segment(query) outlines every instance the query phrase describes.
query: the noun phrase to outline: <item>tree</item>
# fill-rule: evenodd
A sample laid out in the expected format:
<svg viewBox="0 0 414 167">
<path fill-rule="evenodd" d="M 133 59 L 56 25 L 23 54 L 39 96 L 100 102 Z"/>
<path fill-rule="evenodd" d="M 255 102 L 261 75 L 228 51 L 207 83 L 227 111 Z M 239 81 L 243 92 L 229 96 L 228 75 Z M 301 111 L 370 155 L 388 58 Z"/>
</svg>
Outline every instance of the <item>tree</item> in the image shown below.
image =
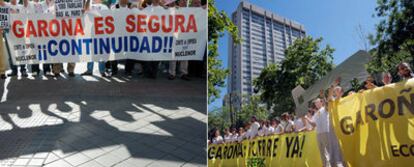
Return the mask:
<svg viewBox="0 0 414 167">
<path fill-rule="evenodd" d="M 229 128 L 231 124 L 230 117 L 229 108 L 225 107 L 221 108 L 219 108 L 208 113 L 208 129 L 210 130 L 214 128 L 219 129 L 221 130 L 225 128 Z"/>
<path fill-rule="evenodd" d="M 369 37 L 368 39 L 369 35 L 370 34 L 367 34 L 365 30 L 361 24 L 358 24 L 358 26 L 356 26 L 355 31 L 359 40 L 360 46 L 362 50 L 363 48 L 363 50 L 368 52 L 369 51 L 371 46 L 370 44 Z"/>
<path fill-rule="evenodd" d="M 376 12 L 375 16 L 381 18 L 380 22 L 376 26 L 376 34 L 369 36 L 371 43 L 377 47 L 371 50 L 373 57 L 372 61 L 368 64 L 367 69 L 370 73 L 385 71 L 391 71 L 395 69 L 396 65 L 402 61 L 410 61 L 413 65 L 414 55 L 414 1 L 410 0 L 378 0 L 377 3 Z"/>
<path fill-rule="evenodd" d="M 228 74 L 228 70 L 222 67 L 222 61 L 218 59 L 219 54 L 218 53 L 218 42 L 220 37 L 224 36 L 224 32 L 229 32 L 235 42 L 239 42 L 238 35 L 237 36 L 238 29 L 227 16 L 224 11 L 219 11 L 215 6 L 215 0 L 209 0 L 208 3 L 209 6 L 208 11 L 208 51 L 209 49 L 208 56 L 208 102 L 210 103 L 220 96 L 220 92 L 219 88 L 225 86 L 225 79 Z"/>
<path fill-rule="evenodd" d="M 254 95 L 248 98 L 250 99 L 244 103 L 243 103 L 241 111 L 238 114 L 237 112 L 239 121 L 243 122 L 244 123 L 250 121 L 251 117 L 255 115 L 258 120 L 264 120 L 269 118 L 269 114 L 268 111 L 265 106 L 264 107 L 261 103 L 260 97 L 256 95 Z"/>
<path fill-rule="evenodd" d="M 314 39 L 311 37 L 306 37 L 301 39 L 297 39 L 290 47 L 285 50 L 285 58 L 280 65 L 272 64 L 265 68 L 254 82 L 255 88 L 260 94 L 260 99 L 267 105 L 267 109 L 271 109 L 274 111 L 271 116 L 277 116 L 284 112 L 294 112 L 294 102 L 290 91 L 300 84 L 305 89 L 312 85 L 316 81 L 320 79 L 334 68 L 332 55 L 335 50 L 328 45 L 322 49 L 319 46 L 323 38 Z"/>
<path fill-rule="evenodd" d="M 258 96 L 251 96 L 249 100 L 244 103 L 241 111 L 237 112 L 237 116 L 238 121 L 237 123 L 233 125 L 231 124 L 230 113 L 230 109 L 229 107 L 225 107 L 219 108 L 209 112 L 208 115 L 208 129 L 210 130 L 215 128 L 216 129 L 222 130 L 225 128 L 229 128 L 233 126 L 237 127 L 242 126 L 251 119 L 252 116 L 256 116 L 258 120 L 264 120 L 269 118 L 269 113 L 266 109 L 261 102 L 260 97 Z"/>
</svg>

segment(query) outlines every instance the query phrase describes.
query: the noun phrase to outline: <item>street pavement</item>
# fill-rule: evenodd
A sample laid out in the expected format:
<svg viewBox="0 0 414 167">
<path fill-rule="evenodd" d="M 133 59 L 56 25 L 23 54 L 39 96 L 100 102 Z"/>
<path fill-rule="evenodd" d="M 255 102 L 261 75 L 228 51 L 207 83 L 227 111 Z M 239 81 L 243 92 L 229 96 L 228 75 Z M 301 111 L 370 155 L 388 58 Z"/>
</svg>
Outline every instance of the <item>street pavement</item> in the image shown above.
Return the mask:
<svg viewBox="0 0 414 167">
<path fill-rule="evenodd" d="M 77 76 L 73 78 L 63 75 L 59 79 L 45 77 L 27 78 L 15 77 L 0 81 L 0 166 L 31 167 L 39 166 L 52 167 L 69 167 L 73 166 L 88 167 L 114 166 L 119 167 L 146 166 L 206 166 L 206 131 L 207 127 L 206 102 L 206 80 L 201 78 L 192 78 L 191 82 L 178 79 L 171 81 L 166 78 L 166 74 L 162 74 L 156 79 L 149 79 L 134 75 L 132 79 L 125 78 L 121 69 L 119 76 L 108 79 L 100 77 L 95 66 L 96 76 L 79 76 L 85 70 L 86 64 L 77 64 L 76 70 Z"/>
</svg>

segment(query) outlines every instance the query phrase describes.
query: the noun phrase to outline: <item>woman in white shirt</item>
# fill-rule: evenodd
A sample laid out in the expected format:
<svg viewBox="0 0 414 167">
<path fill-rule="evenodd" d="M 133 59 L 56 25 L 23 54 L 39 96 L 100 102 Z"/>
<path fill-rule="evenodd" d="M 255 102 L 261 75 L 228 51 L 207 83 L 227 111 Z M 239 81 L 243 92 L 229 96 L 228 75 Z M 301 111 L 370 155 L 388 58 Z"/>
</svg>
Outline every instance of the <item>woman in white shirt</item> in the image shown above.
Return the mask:
<svg viewBox="0 0 414 167">
<path fill-rule="evenodd" d="M 265 120 L 261 122 L 261 126 L 258 133 L 258 136 L 268 136 L 269 134 L 269 122 L 266 120 Z"/>
<path fill-rule="evenodd" d="M 226 143 L 230 143 L 232 140 L 232 132 L 231 134 L 229 128 L 226 128 L 224 131 L 225 135 L 224 133 L 224 142 Z"/>
<path fill-rule="evenodd" d="M 212 139 L 212 143 L 215 144 L 223 144 L 224 142 L 224 141 L 221 135 L 219 130 L 217 130 L 219 129 L 215 130 L 214 134 L 214 138 Z"/>
<path fill-rule="evenodd" d="M 266 136 L 269 136 L 274 134 L 275 133 L 276 125 L 277 127 L 276 120 L 272 120 L 268 128 Z"/>
</svg>

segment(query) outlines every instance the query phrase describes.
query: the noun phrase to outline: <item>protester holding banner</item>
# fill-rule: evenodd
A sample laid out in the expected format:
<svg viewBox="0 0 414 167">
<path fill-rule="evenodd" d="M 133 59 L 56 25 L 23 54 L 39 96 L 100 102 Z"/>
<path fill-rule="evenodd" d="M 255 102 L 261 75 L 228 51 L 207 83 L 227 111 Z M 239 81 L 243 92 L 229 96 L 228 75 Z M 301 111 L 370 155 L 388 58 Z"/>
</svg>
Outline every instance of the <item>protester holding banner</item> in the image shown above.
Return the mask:
<svg viewBox="0 0 414 167">
<path fill-rule="evenodd" d="M 239 142 L 243 141 L 245 139 L 246 133 L 243 127 L 240 127 L 238 133 L 237 140 L 235 141 Z"/>
<path fill-rule="evenodd" d="M 144 71 L 144 74 L 146 77 L 154 79 L 157 78 L 158 71 L 159 61 L 149 61 L 145 62 L 143 67 Z M 147 5 L 147 7 L 164 7 L 160 0 L 152 0 L 151 3 L 151 5 Z"/>
<path fill-rule="evenodd" d="M 17 0 L 11 0 L 10 3 L 6 3 L 6 6 L 10 8 L 10 13 L 14 13 L 14 14 L 18 13 L 22 13 L 24 9 L 24 7 L 22 5 L 18 4 Z M 14 65 L 10 59 L 9 61 L 12 72 L 7 76 L 17 76 L 18 72 L 18 66 Z M 20 65 L 20 72 L 22 77 L 26 77 L 28 76 L 26 68 L 26 65 Z M 5 38 L 7 44 L 7 38 Z"/>
<path fill-rule="evenodd" d="M 179 65 L 180 78 L 181 78 L 184 80 L 190 80 L 190 78 L 188 76 L 188 61 L 178 61 Z M 177 61 L 170 61 L 169 64 L 169 68 L 168 72 L 169 74 L 168 79 L 173 80 L 175 79 L 176 75 L 176 71 Z M 178 6 L 181 7 L 187 7 L 187 0 L 179 0 L 178 2 Z M 194 3 L 194 0 L 193 3 L 191 6 L 195 7 L 199 7 L 200 6 L 195 6 L 193 5 L 198 5 Z M 200 5 L 201 7 L 201 4 Z"/>
<path fill-rule="evenodd" d="M 252 116 L 251 118 L 251 122 L 249 130 L 247 131 L 248 135 L 248 138 L 251 139 L 257 136 L 260 126 L 259 122 L 257 120 L 256 116 Z"/>
<path fill-rule="evenodd" d="M 231 142 L 237 142 L 238 137 L 238 133 L 236 128 L 234 126 L 231 131 L 232 136 L 231 137 Z"/>
<path fill-rule="evenodd" d="M 282 116 L 281 114 L 282 120 L 280 124 L 283 128 L 283 132 L 281 133 L 287 133 L 294 132 L 294 123 L 295 122 L 291 121 L 289 114 L 289 113 L 286 112 L 282 114 Z"/>
<path fill-rule="evenodd" d="M 91 3 L 86 5 L 86 10 L 90 12 L 104 10 L 109 10 L 109 9 L 104 3 L 103 5 L 101 0 L 92 0 Z M 109 76 L 105 74 L 105 62 L 103 61 L 99 61 L 98 64 L 99 71 L 102 77 L 106 77 Z M 81 74 L 82 75 L 92 75 L 93 73 L 94 62 L 88 62 L 87 65 L 87 71 Z"/>
<path fill-rule="evenodd" d="M 47 13 L 48 9 L 48 4 L 47 6 L 48 1 L 45 1 L 41 2 L 38 0 L 28 1 L 30 0 L 24 0 L 24 6 L 25 10 L 24 13 L 28 14 L 32 14 Z M 32 64 L 31 67 L 32 76 L 36 77 L 37 76 L 41 73 L 40 72 L 39 64 Z M 49 76 L 51 72 L 51 65 L 49 64 L 45 64 L 44 62 L 43 67 L 43 71 L 45 76 Z"/>
<path fill-rule="evenodd" d="M 108 70 L 108 77 L 119 74 L 118 73 L 118 60 L 111 60 L 113 61 L 109 61 L 106 63 L 106 67 Z M 129 0 L 119 0 L 119 2 L 112 6 L 111 5 L 111 10 L 115 10 L 123 8 L 128 8 L 128 9 L 132 7 L 132 4 L 127 1 Z M 125 70 L 127 70 L 126 68 Z"/>
<path fill-rule="evenodd" d="M 223 144 L 224 142 L 224 141 L 221 135 L 220 134 L 220 130 L 216 129 L 218 130 L 215 130 L 214 134 L 214 138 L 212 139 L 212 143 L 215 144 Z"/>
<path fill-rule="evenodd" d="M 388 72 L 383 72 L 382 75 L 383 78 L 382 79 L 383 85 L 388 85 L 392 83 L 392 77 L 390 73 Z"/>
<path fill-rule="evenodd" d="M 24 7 L 20 4 L 19 4 L 18 0 L 11 0 L 10 3 L 6 3 L 7 5 L 11 10 L 10 12 L 13 13 L 22 13 L 24 9 Z"/>
<path fill-rule="evenodd" d="M 3 29 L 0 29 L 0 79 L 6 79 L 6 77 L 5 73 L 7 69 L 7 66 L 6 61 L 8 56 L 5 53 L 5 45 L 3 39 L 3 33 L 4 33 Z M 0 5 L 1 7 L 5 7 L 6 4 L 5 4 L 4 0 L 0 0 Z"/>
<path fill-rule="evenodd" d="M 308 129 L 308 124 L 309 124 L 305 118 L 305 116 L 301 116 L 303 117 L 296 118 L 294 122 L 295 130 L 295 132 L 300 132 L 309 130 Z"/>
<path fill-rule="evenodd" d="M 316 127 L 318 142 L 321 156 L 324 167 L 328 167 L 332 165 L 329 158 L 331 153 L 330 152 L 329 138 L 329 114 L 325 109 L 323 105 L 324 104 L 320 98 L 318 98 L 313 101 L 313 104 L 317 110 L 312 119 L 309 123 L 314 127 Z"/>
<path fill-rule="evenodd" d="M 225 143 L 229 143 L 232 142 L 232 133 L 230 133 L 230 129 L 229 128 L 225 128 L 227 129 L 224 129 L 224 141 Z"/>
<path fill-rule="evenodd" d="M 63 65 L 60 63 L 52 63 L 54 64 L 50 64 L 50 66 L 47 64 L 46 63 L 47 68 L 52 68 L 52 72 L 55 77 L 60 77 L 60 73 L 63 69 Z M 54 0 L 45 0 L 47 7 L 46 11 L 43 13 L 55 14 L 56 12 L 55 8 L 55 4 Z M 44 68 L 44 72 L 46 76 L 47 72 Z M 69 69 L 69 64 L 68 67 Z"/>
<path fill-rule="evenodd" d="M 398 74 L 401 80 L 406 80 L 410 79 L 414 77 L 414 75 L 411 68 L 408 63 L 404 62 L 401 63 L 397 66 Z"/>
<path fill-rule="evenodd" d="M 339 144 L 332 125 L 329 112 L 333 112 L 325 108 L 325 103 L 321 103 L 319 97 L 314 101 L 313 106 L 317 109 L 315 114 L 314 112 L 313 120 L 309 123 L 314 122 L 316 123 L 319 122 L 316 126 L 316 130 L 320 132 L 318 136 L 321 155 L 323 161 L 326 166 L 343 166 L 342 157 L 339 147 Z M 334 101 L 341 98 L 343 95 L 343 89 L 339 86 L 340 82 L 340 78 L 338 77 L 328 90 L 328 97 L 321 97 L 327 100 L 327 102 Z M 365 89 L 371 89 L 377 87 L 372 83 L 374 82 L 372 77 L 368 77 L 365 82 Z"/>
</svg>

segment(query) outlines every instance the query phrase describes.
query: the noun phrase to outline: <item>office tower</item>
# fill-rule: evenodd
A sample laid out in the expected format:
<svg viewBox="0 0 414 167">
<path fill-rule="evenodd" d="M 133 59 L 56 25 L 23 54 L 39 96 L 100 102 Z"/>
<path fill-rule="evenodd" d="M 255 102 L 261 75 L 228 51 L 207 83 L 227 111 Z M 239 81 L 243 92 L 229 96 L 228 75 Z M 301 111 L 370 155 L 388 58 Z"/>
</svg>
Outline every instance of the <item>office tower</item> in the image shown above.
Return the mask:
<svg viewBox="0 0 414 167">
<path fill-rule="evenodd" d="M 284 52 L 287 47 L 293 43 L 295 39 L 301 38 L 305 36 L 304 26 L 298 23 L 280 16 L 272 12 L 247 2 L 242 1 L 239 5 L 236 11 L 232 14 L 231 18 L 233 22 L 238 28 L 239 32 L 239 36 L 243 41 L 239 44 L 234 44 L 231 36 L 229 42 L 228 66 L 230 73 L 228 80 L 228 96 L 232 96 L 232 106 L 240 106 L 241 101 L 241 97 L 245 95 L 250 96 L 254 94 L 253 80 L 260 75 L 261 71 L 269 64 L 281 62 L 284 58 Z"/>
</svg>

